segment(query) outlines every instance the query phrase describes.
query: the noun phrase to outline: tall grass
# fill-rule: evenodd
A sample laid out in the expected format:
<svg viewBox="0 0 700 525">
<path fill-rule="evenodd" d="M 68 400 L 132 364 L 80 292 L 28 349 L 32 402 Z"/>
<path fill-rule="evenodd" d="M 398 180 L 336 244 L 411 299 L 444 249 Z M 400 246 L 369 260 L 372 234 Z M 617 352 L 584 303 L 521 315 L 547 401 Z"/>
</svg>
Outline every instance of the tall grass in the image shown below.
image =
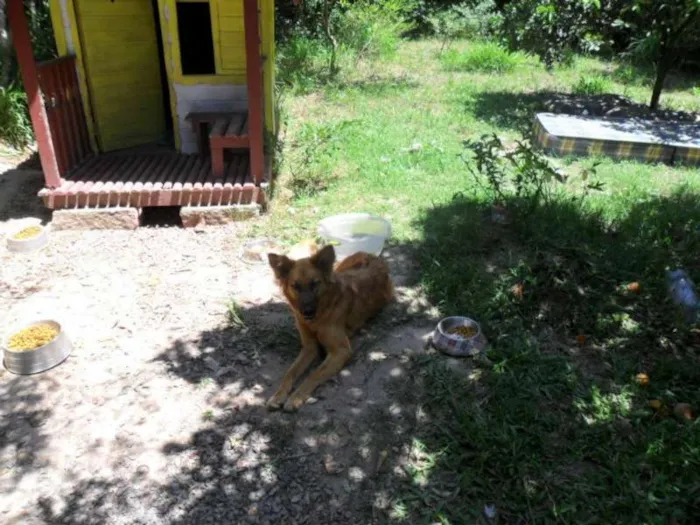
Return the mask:
<svg viewBox="0 0 700 525">
<path fill-rule="evenodd" d="M 28 113 L 26 95 L 21 89 L 14 87 L 6 88 L 0 87 L 0 139 L 12 146 L 19 149 L 25 148 L 33 139 L 33 134 L 31 124 Z"/>
<path fill-rule="evenodd" d="M 359 0 L 351 3 L 331 2 L 331 12 L 327 19 L 315 3 L 308 9 L 303 24 L 294 31 L 287 31 L 288 36 L 278 45 L 278 79 L 298 92 L 306 92 L 332 79 L 340 72 L 351 69 L 360 60 L 373 60 L 390 57 L 396 51 L 403 36 L 411 27 L 407 20 L 413 0 Z M 329 32 L 325 31 L 326 20 Z"/>
<path fill-rule="evenodd" d="M 493 42 L 479 42 L 463 51 L 452 49 L 441 55 L 440 59 L 444 68 L 449 71 L 500 73 L 509 72 L 515 69 L 519 62 L 524 59 L 524 55 L 517 53 L 512 53 L 498 44 Z"/>
</svg>

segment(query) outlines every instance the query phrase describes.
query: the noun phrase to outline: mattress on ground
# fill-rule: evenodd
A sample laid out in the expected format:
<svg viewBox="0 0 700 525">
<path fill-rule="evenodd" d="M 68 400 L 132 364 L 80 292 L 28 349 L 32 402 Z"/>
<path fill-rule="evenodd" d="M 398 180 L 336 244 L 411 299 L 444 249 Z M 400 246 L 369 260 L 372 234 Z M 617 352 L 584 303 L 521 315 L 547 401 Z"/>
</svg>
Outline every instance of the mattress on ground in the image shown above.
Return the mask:
<svg viewBox="0 0 700 525">
<path fill-rule="evenodd" d="M 619 159 L 633 159 L 648 162 L 675 162 L 693 165 L 700 165 L 700 124 L 694 124 L 654 121 L 635 118 L 630 119 L 577 116 L 546 113 L 540 113 L 535 116 L 535 134 L 537 143 L 547 152 L 560 155 L 604 155 Z"/>
</svg>

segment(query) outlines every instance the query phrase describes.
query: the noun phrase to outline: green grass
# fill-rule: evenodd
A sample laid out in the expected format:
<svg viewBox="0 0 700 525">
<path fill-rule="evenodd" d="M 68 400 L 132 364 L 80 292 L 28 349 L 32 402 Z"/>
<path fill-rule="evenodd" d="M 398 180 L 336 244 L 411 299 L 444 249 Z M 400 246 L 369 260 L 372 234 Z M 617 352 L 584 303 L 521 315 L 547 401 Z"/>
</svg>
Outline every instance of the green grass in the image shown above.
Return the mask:
<svg viewBox="0 0 700 525">
<path fill-rule="evenodd" d="M 572 86 L 572 93 L 580 95 L 595 95 L 609 93 L 612 89 L 612 83 L 606 78 L 602 76 L 595 76 L 591 77 L 580 77 L 578 81 Z"/>
<path fill-rule="evenodd" d="M 491 42 L 480 42 L 472 45 L 465 49 L 450 49 L 439 57 L 446 71 L 482 72 L 489 73 L 497 73 L 512 72 L 522 62 L 526 60 L 525 56 L 519 53 L 512 53 L 498 44 Z"/>
<path fill-rule="evenodd" d="M 581 78 L 606 78 L 605 89 L 646 103 L 651 93 L 649 77 L 624 65 L 583 58 L 551 73 L 532 60 L 519 60 L 514 69 L 496 75 L 477 70 L 447 71 L 435 57 L 439 44 L 432 42 L 403 43 L 395 60 L 361 67 L 318 92 L 288 97 L 285 111 L 289 119 L 280 177 L 269 221 L 255 224 L 256 232 L 294 241 L 312 235 L 320 217 L 337 212 L 367 211 L 391 218 L 395 244 L 412 249 L 420 269 L 420 285 L 443 314 L 467 314 L 479 319 L 491 344 L 488 356 L 493 364 L 466 378 L 444 369 L 441 358 L 427 358 L 415 368 L 427 384 L 423 405 L 432 422 L 412 437 L 411 446 L 423 459 L 388 507 L 387 518 L 394 523 L 479 523 L 486 505 L 495 505 L 504 523 L 693 523 L 700 515 L 700 423 L 677 421 L 665 411 L 679 401 L 700 408 L 700 347 L 697 335 L 679 323 L 665 290 L 664 273 L 668 266 L 683 266 L 700 283 L 700 182 L 696 169 L 598 159 L 552 159 L 571 178 L 551 202 L 528 213 L 517 213 L 508 227 L 485 221 L 491 206 L 486 193 L 474 183 L 461 158 L 463 139 L 496 132 L 507 145 L 519 137 L 548 92 L 569 93 Z M 700 110 L 692 81 L 682 79 L 662 96 L 662 104 L 675 109 Z M 581 204 L 581 171 L 599 160 L 596 179 L 606 184 Z M 638 386 L 633 378 L 642 371 L 652 378 L 648 387 Z M 639 294 L 624 291 L 630 281 L 642 284 Z M 660 413 L 648 407 L 653 398 L 664 402 Z M 434 491 L 422 485 L 439 482 L 451 486 Z M 464 55 L 475 45 L 463 42 L 456 51 Z M 512 292 L 515 284 L 523 285 L 522 298 Z M 520 202 L 506 202 L 514 211 Z"/>
<path fill-rule="evenodd" d="M 8 88 L 0 87 L 0 139 L 13 147 L 21 149 L 26 147 L 33 139 L 33 134 L 27 108 L 26 96 L 20 87 L 20 89 L 12 87 Z"/>
</svg>

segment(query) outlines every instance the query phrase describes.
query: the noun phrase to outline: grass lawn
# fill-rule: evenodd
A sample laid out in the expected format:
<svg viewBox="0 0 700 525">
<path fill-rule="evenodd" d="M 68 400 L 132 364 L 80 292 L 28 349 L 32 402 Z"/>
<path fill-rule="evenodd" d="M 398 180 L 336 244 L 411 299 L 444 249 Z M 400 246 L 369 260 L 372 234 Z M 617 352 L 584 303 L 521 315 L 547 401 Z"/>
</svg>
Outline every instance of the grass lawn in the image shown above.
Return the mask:
<svg viewBox="0 0 700 525">
<path fill-rule="evenodd" d="M 454 376 L 434 357 L 419 364 L 428 388 L 424 404 L 435 424 L 415 440 L 429 462 L 393 497 L 391 521 L 410 523 L 473 523 L 483 520 L 483 506 L 494 504 L 503 523 L 697 523 L 700 518 L 700 422 L 675 419 L 671 410 L 679 401 L 700 409 L 700 334 L 681 325 L 667 297 L 663 273 L 667 267 L 681 265 L 700 282 L 700 177 L 695 169 L 600 159 L 597 177 L 606 187 L 583 202 L 571 198 L 581 192 L 580 169 L 592 166 L 593 159 L 553 161 L 572 176 L 566 190 L 550 203 L 529 214 L 517 214 L 509 227 L 484 220 L 490 206 L 486 193 L 473 182 L 461 157 L 463 140 L 495 131 L 506 143 L 519 137 L 518 130 L 529 124 L 543 92 L 601 91 L 622 94 L 644 103 L 650 97 L 650 80 L 625 67 L 583 57 L 549 74 L 535 59 L 519 55 L 504 62 L 488 56 L 489 73 L 460 56 L 477 44 L 460 43 L 441 61 L 436 59 L 437 43 L 409 41 L 392 60 L 356 68 L 337 83 L 306 94 L 287 93 L 284 103 L 285 129 L 280 179 L 269 221 L 255 227 L 291 241 L 312 234 L 319 218 L 337 212 L 366 211 L 390 217 L 394 227 L 394 242 L 413 250 L 421 268 L 420 284 L 443 314 L 468 314 L 480 320 L 491 343 L 491 366 L 468 378 Z M 661 98 L 666 107 L 700 112 L 699 80 L 677 79 Z M 441 480 L 446 490 L 426 490 L 420 479 Z M 638 384 L 638 373 L 648 374 L 649 384 Z M 660 400 L 661 409 L 650 408 L 651 400 Z"/>
</svg>

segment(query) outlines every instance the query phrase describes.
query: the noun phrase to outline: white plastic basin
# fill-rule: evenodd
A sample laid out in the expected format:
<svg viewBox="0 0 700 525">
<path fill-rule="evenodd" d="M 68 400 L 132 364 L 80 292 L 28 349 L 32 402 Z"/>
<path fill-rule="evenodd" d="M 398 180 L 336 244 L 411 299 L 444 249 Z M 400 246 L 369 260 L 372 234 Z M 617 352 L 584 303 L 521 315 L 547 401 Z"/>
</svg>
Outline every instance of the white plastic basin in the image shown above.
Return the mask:
<svg viewBox="0 0 700 525">
<path fill-rule="evenodd" d="M 365 252 L 377 255 L 381 254 L 386 240 L 391 237 L 391 225 L 386 219 L 366 213 L 351 213 L 327 217 L 320 222 L 318 229 L 319 236 L 329 243 L 334 245 L 337 260 L 341 260 L 357 252 Z"/>
</svg>

